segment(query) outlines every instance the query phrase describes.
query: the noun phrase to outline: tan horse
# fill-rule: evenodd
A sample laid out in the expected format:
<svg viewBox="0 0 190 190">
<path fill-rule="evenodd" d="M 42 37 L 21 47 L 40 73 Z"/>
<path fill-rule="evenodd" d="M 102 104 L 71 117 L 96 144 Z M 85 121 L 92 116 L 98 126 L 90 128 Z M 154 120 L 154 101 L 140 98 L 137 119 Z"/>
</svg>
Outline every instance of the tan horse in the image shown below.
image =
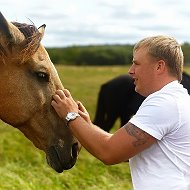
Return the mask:
<svg viewBox="0 0 190 190">
<path fill-rule="evenodd" d="M 0 119 L 9 124 L 19 129 L 27 138 L 31 140 L 36 147 L 42 150 L 46 153 L 47 162 L 52 168 L 58 172 L 62 172 L 64 170 L 69 169 L 75 164 L 80 147 L 78 141 L 74 138 L 69 130 L 66 126 L 64 121 L 60 119 L 51 106 L 52 95 L 55 93 L 56 89 L 64 89 L 56 70 L 50 59 L 48 54 L 45 49 L 40 43 L 45 31 L 45 25 L 43 25 L 37 29 L 35 26 L 25 24 L 8 22 L 0 12 Z"/>
</svg>

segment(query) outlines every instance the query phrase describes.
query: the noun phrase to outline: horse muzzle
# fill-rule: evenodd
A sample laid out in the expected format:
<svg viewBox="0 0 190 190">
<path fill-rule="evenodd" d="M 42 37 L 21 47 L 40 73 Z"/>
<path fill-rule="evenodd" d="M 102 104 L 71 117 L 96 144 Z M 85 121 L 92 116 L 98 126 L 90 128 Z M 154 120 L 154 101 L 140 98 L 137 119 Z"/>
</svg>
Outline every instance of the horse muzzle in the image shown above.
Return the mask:
<svg viewBox="0 0 190 190">
<path fill-rule="evenodd" d="M 46 153 L 46 157 L 48 165 L 53 168 L 56 172 L 60 173 L 64 171 L 65 170 L 71 169 L 75 164 L 78 156 L 78 154 L 80 150 L 80 146 L 77 142 L 73 144 L 71 148 L 66 147 L 62 147 L 58 145 L 54 145 L 49 147 Z"/>
</svg>

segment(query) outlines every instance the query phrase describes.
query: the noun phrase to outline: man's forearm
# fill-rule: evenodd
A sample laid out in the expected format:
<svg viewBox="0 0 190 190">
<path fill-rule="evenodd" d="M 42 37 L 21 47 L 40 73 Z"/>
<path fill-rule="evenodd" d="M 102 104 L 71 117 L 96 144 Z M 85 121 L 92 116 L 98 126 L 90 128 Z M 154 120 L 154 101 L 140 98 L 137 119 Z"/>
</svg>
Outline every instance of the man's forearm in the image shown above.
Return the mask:
<svg viewBox="0 0 190 190">
<path fill-rule="evenodd" d="M 109 150 L 108 152 L 109 146 L 109 140 L 112 135 L 106 132 L 98 127 L 94 125 L 92 126 L 88 123 L 81 117 L 79 117 L 74 120 L 70 122 L 69 123 L 69 127 L 73 133 L 73 135 L 77 138 L 84 148 L 88 151 L 94 156 L 106 164 L 107 157 L 109 157 Z"/>
</svg>

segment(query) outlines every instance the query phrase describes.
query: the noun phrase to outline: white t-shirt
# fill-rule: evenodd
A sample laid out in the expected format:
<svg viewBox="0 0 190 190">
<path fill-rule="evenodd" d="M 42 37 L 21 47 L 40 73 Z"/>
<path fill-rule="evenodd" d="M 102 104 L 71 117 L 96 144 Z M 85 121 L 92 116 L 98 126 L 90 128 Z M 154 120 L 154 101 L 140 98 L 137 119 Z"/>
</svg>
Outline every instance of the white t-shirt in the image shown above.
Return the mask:
<svg viewBox="0 0 190 190">
<path fill-rule="evenodd" d="M 190 190 L 190 97 L 186 89 L 176 81 L 173 81 L 165 86 L 160 90 L 148 96 L 144 101 L 135 115 L 128 121 L 157 139 L 157 142 L 147 149 L 135 156 L 131 158 L 129 162 L 130 166 L 134 190 Z"/>
</svg>

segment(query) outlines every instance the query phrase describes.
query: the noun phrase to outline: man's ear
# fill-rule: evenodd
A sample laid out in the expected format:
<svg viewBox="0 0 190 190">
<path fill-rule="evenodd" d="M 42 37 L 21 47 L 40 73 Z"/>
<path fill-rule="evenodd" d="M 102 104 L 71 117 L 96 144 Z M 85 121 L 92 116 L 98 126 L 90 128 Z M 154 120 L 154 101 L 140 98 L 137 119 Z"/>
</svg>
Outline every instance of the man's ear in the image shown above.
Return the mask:
<svg viewBox="0 0 190 190">
<path fill-rule="evenodd" d="M 165 71 L 166 67 L 166 64 L 164 60 L 159 60 L 157 63 L 157 69 L 156 67 L 157 71 L 157 72 L 161 73 Z"/>
</svg>

